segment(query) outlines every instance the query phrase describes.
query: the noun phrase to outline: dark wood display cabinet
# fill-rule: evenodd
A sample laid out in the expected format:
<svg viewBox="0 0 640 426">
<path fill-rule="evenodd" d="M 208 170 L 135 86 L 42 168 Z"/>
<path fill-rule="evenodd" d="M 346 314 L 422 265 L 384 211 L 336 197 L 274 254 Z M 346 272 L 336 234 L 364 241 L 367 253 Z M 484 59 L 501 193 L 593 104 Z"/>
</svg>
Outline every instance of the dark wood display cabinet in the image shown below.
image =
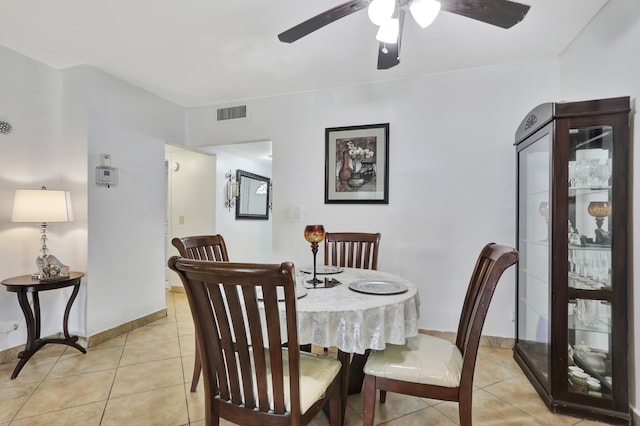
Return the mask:
<svg viewBox="0 0 640 426">
<path fill-rule="evenodd" d="M 622 423 L 630 422 L 628 382 L 628 248 L 631 244 L 628 208 L 630 165 L 629 133 L 630 97 L 623 97 L 581 102 L 543 104 L 533 109 L 524 119 L 516 131 L 517 171 L 517 243 L 520 254 L 517 275 L 515 359 L 551 411 Z"/>
</svg>

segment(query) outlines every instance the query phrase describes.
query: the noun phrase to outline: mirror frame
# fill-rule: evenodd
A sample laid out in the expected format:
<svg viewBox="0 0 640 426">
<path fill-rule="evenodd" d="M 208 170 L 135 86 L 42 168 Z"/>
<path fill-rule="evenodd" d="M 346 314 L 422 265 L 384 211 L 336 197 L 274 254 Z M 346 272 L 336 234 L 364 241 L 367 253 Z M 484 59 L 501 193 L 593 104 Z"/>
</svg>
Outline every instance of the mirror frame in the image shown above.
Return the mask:
<svg viewBox="0 0 640 426">
<path fill-rule="evenodd" d="M 236 219 L 244 219 L 265 220 L 269 220 L 270 200 L 271 180 L 267 177 L 262 176 L 238 169 L 236 172 L 236 180 L 238 187 L 238 195 L 236 201 Z M 264 207 L 264 213 L 259 213 L 257 214 L 253 213 L 241 212 L 242 201 L 242 197 L 248 195 L 243 194 L 242 183 L 245 179 L 249 179 L 267 183 L 267 194 Z"/>
</svg>

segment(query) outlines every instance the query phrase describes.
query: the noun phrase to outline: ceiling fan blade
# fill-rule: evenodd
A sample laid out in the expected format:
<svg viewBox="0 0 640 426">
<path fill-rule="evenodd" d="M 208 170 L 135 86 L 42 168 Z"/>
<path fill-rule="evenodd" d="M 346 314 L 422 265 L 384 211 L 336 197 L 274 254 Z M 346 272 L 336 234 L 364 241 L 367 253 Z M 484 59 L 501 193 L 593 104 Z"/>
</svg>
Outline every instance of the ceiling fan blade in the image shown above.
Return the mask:
<svg viewBox="0 0 640 426">
<path fill-rule="evenodd" d="M 440 0 L 441 4 L 441 10 L 460 15 L 503 28 L 510 28 L 516 24 L 523 20 L 531 6 L 507 0 Z"/>
<path fill-rule="evenodd" d="M 377 69 L 389 69 L 401 63 L 399 57 L 403 31 L 405 16 L 405 11 L 403 7 L 398 10 L 398 21 L 399 26 L 397 43 L 391 44 L 389 43 L 379 42 L 378 51 L 378 58 Z"/>
<path fill-rule="evenodd" d="M 295 41 L 337 20 L 367 7 L 371 0 L 352 0 L 348 2 L 335 7 L 313 17 L 279 34 L 278 37 L 280 41 L 290 43 Z"/>
</svg>

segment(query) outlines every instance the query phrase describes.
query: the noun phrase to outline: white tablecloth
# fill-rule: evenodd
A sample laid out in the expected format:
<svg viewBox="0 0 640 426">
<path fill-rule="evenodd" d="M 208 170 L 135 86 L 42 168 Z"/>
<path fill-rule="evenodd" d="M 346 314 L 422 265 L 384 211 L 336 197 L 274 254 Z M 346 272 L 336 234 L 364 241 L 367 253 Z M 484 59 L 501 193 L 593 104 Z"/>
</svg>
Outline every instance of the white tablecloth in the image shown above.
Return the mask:
<svg viewBox="0 0 640 426">
<path fill-rule="evenodd" d="M 379 271 L 350 268 L 345 268 L 343 272 L 336 274 L 319 276 L 321 279 L 325 277 L 338 279 L 342 284 L 332 288 L 323 288 L 309 289 L 307 295 L 297 300 L 299 344 L 311 343 L 323 347 L 335 346 L 345 352 L 363 354 L 366 349 L 383 350 L 386 344 L 405 344 L 405 338 L 418 335 L 417 320 L 419 316 L 419 294 L 414 284 L 399 276 Z M 360 293 L 349 289 L 349 283 L 363 279 L 395 281 L 404 284 L 410 289 L 404 293 L 392 295 L 374 295 Z M 298 273 L 298 285 L 302 285 L 301 279 L 310 279 L 311 275 Z"/>
</svg>

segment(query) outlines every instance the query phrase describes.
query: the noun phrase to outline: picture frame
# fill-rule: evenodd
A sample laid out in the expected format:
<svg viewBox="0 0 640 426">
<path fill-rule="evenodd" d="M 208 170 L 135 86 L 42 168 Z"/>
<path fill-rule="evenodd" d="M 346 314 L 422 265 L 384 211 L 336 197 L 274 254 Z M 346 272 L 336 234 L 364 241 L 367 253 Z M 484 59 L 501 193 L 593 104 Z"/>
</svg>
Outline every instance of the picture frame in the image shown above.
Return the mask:
<svg viewBox="0 0 640 426">
<path fill-rule="evenodd" d="M 350 204 L 389 204 L 389 123 L 376 124 L 342 127 L 325 128 L 325 204 L 339 203 Z"/>
</svg>

